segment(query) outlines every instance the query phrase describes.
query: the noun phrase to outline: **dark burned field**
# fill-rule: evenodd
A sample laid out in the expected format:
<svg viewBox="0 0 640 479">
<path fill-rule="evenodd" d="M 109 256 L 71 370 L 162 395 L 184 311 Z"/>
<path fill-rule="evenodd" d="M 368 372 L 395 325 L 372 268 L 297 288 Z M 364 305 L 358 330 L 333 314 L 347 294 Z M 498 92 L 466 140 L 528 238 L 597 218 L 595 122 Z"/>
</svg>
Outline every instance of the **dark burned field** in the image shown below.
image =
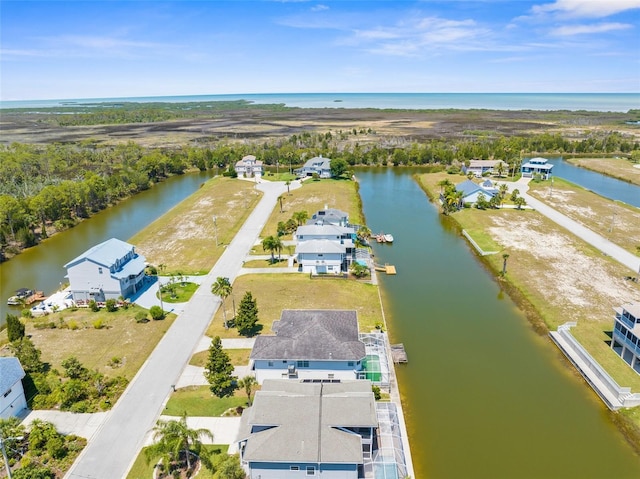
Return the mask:
<svg viewBox="0 0 640 479">
<path fill-rule="evenodd" d="M 239 106 L 235 108 L 212 112 L 193 111 L 193 117 L 148 123 L 104 124 L 84 126 L 59 126 L 56 120 L 60 116 L 53 112 L 3 111 L 0 121 L 2 132 L 0 142 L 6 144 L 14 142 L 29 143 L 75 142 L 90 139 L 102 144 L 114 144 L 132 140 L 144 146 L 173 146 L 196 142 L 208 142 L 225 139 L 269 139 L 307 132 L 320 133 L 371 129 L 378 136 L 416 140 L 435 138 L 461 138 L 465 137 L 527 135 L 545 132 L 560 132 L 567 137 L 581 137 L 595 130 L 627 132 L 635 136 L 640 135 L 638 127 L 625 124 L 633 115 L 626 113 L 576 112 L 560 111 L 551 112 L 535 111 L 453 110 L 395 110 L 327 108 L 319 109 L 281 108 L 262 108 Z M 367 138 L 359 137 L 358 141 L 366 144 Z"/>
</svg>

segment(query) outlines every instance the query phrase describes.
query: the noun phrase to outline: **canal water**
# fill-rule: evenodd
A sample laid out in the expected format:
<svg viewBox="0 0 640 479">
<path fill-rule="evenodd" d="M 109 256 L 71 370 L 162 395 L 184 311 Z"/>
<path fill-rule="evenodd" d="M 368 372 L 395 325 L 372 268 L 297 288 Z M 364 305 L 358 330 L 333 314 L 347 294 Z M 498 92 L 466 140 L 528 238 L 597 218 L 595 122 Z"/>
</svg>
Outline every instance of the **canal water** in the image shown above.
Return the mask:
<svg viewBox="0 0 640 479">
<path fill-rule="evenodd" d="M 381 282 L 392 342 L 403 342 L 410 362 L 397 367 L 398 377 L 410 439 L 416 478 L 625 478 L 640 478 L 640 461 L 608 419 L 606 410 L 594 393 L 562 364 L 560 354 L 547 338 L 536 335 L 515 305 L 500 289 L 466 244 L 427 198 L 412 177 L 409 169 L 368 169 L 357 171 L 366 221 L 371 230 L 392 233 L 395 239 L 392 245 L 374 245 L 376 263 L 394 264 L 398 272 L 397 276 L 381 276 Z"/>
<path fill-rule="evenodd" d="M 599 173 L 575 166 L 565 161 L 561 158 L 549 158 L 549 162 L 554 165 L 553 172 L 553 176 L 560 177 L 607 198 L 623 202 L 640 208 L 640 186 L 619 180 Z"/>
<path fill-rule="evenodd" d="M 175 176 L 111 208 L 102 211 L 91 218 L 64 232 L 57 234 L 46 240 L 40 245 L 26 250 L 11 260 L 0 264 L 0 325 L 5 324 L 7 312 L 20 315 L 21 307 L 8 307 L 5 300 L 14 294 L 15 290 L 23 287 L 43 291 L 47 296 L 56 291 L 65 280 L 66 271 L 64 265 L 91 247 L 112 237 L 126 241 L 136 233 L 194 192 L 208 179 L 214 175 L 215 170 Z"/>
</svg>

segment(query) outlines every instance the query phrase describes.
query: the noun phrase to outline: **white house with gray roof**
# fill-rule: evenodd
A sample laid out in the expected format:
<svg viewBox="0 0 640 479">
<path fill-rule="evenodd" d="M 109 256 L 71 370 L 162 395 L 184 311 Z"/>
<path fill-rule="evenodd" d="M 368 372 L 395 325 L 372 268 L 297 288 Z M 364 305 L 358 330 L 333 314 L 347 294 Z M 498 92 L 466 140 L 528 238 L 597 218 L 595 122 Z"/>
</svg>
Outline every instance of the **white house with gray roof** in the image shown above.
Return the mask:
<svg viewBox="0 0 640 479">
<path fill-rule="evenodd" d="M 322 155 L 318 156 L 306 161 L 302 168 L 296 169 L 295 172 L 297 176 L 302 177 L 313 176 L 314 173 L 317 173 L 320 178 L 330 178 L 332 177 L 330 165 L 331 159 L 322 157 Z"/>
<path fill-rule="evenodd" d="M 135 252 L 134 246 L 115 238 L 112 238 L 91 248 L 65 265 L 73 299 L 78 302 L 94 300 L 98 302 L 103 302 L 107 299 L 117 299 L 121 296 L 126 298 L 136 293 L 142 285 L 145 277 L 145 258 Z"/>
<path fill-rule="evenodd" d="M 245 177 L 248 178 L 253 177 L 260 178 L 263 174 L 263 162 L 259 160 L 258 161 L 254 155 L 246 155 L 240 160 L 235 164 L 235 170 L 239 178 Z"/>
<path fill-rule="evenodd" d="M 366 355 L 365 344 L 359 339 L 357 314 L 356 310 L 283 310 L 279 321 L 274 322 L 275 335 L 261 335 L 257 337 L 250 356 L 250 361 L 259 384 L 268 379 L 330 379 L 355 380 L 362 369 Z"/>
<path fill-rule="evenodd" d="M 250 479 L 291 479 L 318 476 L 328 479 L 356 479 L 364 477 L 364 464 L 370 462 L 376 442 L 375 436 L 378 425 L 375 402 L 370 381 L 349 381 L 333 383 L 317 383 L 282 380 L 268 380 L 263 383 L 261 390 L 256 392 L 253 405 L 243 411 L 237 442 L 243 466 L 247 469 Z"/>
<path fill-rule="evenodd" d="M 294 257 L 303 272 L 314 274 L 338 274 L 348 269 L 355 256 L 355 246 L 356 232 L 353 227 L 341 226 L 330 224 L 308 224 L 298 227 L 294 235 L 294 239 L 297 243 Z"/>
<path fill-rule="evenodd" d="M 539 174 L 541 178 L 546 180 L 551 178 L 552 174 L 553 164 L 550 163 L 548 159 L 540 157 L 536 157 L 530 159 L 525 163 L 521 166 L 521 173 L 523 177 L 534 177 Z"/>
<path fill-rule="evenodd" d="M 23 410 L 27 408 L 27 404 L 23 387 L 22 380 L 26 375 L 18 359 L 14 357 L 0 357 L 0 419 L 6 419 L 13 416 L 18 416 Z"/>
</svg>

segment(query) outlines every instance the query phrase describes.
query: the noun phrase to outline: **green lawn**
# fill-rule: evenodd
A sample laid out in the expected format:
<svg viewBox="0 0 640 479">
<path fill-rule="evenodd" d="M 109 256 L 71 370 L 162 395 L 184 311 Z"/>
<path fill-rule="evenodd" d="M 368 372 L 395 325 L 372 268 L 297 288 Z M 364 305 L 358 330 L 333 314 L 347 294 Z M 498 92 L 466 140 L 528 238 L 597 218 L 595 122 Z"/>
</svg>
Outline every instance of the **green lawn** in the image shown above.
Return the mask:
<svg viewBox="0 0 640 479">
<path fill-rule="evenodd" d="M 244 366 L 248 365 L 251 349 L 226 349 L 224 350 L 228 355 L 232 365 L 237 366 Z M 189 363 L 191 365 L 200 367 L 204 367 L 208 358 L 209 351 L 205 350 L 197 353 L 193 355 Z"/>
<path fill-rule="evenodd" d="M 138 455 L 126 479 L 152 479 L 155 461 L 147 461 L 144 451 L 148 448 L 144 447 Z M 205 445 L 204 448 L 217 454 L 227 453 L 228 445 Z M 201 468 L 200 472 L 194 477 L 198 479 L 209 479 L 213 477 L 213 474 L 205 468 Z"/>
<path fill-rule="evenodd" d="M 192 386 L 179 389 L 171 395 L 169 400 L 162 414 L 172 416 L 181 416 L 186 413 L 187 416 L 206 417 L 215 417 L 222 416 L 224 412 L 231 408 L 240 406 L 247 407 L 247 398 L 244 391 L 237 390 L 234 396 L 226 398 L 218 398 L 213 395 L 207 386 Z"/>
<path fill-rule="evenodd" d="M 176 282 L 171 285 L 164 285 L 162 288 L 162 301 L 168 303 L 181 303 L 189 301 L 192 296 L 198 288 L 199 284 L 188 282 L 183 283 L 179 282 Z"/>
</svg>

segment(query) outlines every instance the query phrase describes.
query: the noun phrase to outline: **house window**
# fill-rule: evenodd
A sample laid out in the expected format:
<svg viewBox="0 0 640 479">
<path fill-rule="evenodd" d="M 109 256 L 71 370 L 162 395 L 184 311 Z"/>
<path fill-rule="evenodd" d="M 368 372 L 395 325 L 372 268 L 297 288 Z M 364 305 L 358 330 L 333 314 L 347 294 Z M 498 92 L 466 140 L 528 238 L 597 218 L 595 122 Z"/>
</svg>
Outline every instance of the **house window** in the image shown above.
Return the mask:
<svg viewBox="0 0 640 479">
<path fill-rule="evenodd" d="M 315 475 L 315 472 L 316 470 L 314 466 L 308 466 L 306 469 L 306 475 Z"/>
<path fill-rule="evenodd" d="M 274 364 L 273 361 L 268 361 L 268 367 L 273 367 Z"/>
<path fill-rule="evenodd" d="M 290 466 L 290 471 L 299 471 L 299 466 Z"/>
<path fill-rule="evenodd" d="M 318 254 L 318 257 L 323 257 L 323 254 Z"/>
<path fill-rule="evenodd" d="M 354 362 L 352 361 L 348 361 L 348 367 L 352 367 L 354 366 Z"/>
<path fill-rule="evenodd" d="M 4 393 L 3 397 L 5 397 L 5 398 L 13 391 L 10 389 Z"/>
<path fill-rule="evenodd" d="M 98 268 L 98 273 L 101 274 L 103 274 L 103 268 L 101 267 Z"/>
<path fill-rule="evenodd" d="M 301 361 L 297 361 L 297 367 L 300 368 L 308 368 L 309 366 L 309 361 L 307 360 L 299 360 Z"/>
</svg>

